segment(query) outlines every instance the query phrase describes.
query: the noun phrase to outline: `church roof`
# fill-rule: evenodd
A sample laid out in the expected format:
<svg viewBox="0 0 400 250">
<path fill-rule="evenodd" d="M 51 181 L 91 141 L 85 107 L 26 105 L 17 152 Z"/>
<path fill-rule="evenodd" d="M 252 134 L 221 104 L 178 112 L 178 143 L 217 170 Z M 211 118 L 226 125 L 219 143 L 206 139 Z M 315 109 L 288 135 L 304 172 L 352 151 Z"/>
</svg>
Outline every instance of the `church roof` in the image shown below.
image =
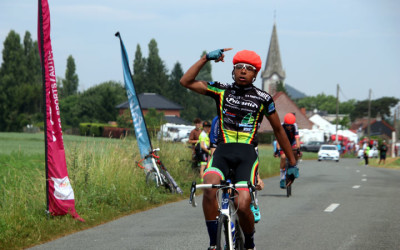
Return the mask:
<svg viewBox="0 0 400 250">
<path fill-rule="evenodd" d="M 271 37 L 269 49 L 266 64 L 265 69 L 262 73 L 262 77 L 265 78 L 270 78 L 274 73 L 278 75 L 282 78 L 284 79 L 285 77 L 285 72 L 282 67 L 281 57 L 280 54 L 278 38 L 276 28 L 276 24 L 274 23 L 273 29 Z"/>
</svg>

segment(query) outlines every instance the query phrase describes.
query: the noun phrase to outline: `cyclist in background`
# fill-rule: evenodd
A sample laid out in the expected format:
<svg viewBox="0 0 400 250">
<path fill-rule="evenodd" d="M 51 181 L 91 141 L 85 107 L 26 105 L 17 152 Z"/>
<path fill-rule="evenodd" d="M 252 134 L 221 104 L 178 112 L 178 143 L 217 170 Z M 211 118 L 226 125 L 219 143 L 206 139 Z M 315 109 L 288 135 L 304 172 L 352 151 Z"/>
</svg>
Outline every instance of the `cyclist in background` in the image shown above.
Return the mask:
<svg viewBox="0 0 400 250">
<path fill-rule="evenodd" d="M 218 49 L 203 56 L 185 72 L 180 81 L 181 85 L 197 93 L 210 96 L 216 103 L 220 126 L 218 140 L 218 146 L 211 159 L 204 174 L 204 184 L 218 184 L 225 179 L 231 167 L 235 172 L 233 183 L 246 183 L 250 180 L 254 185 L 258 166 L 258 158 L 255 148 L 258 144 L 257 137 L 257 129 L 264 116 L 269 120 L 277 139 L 290 161 L 289 172 L 296 173 L 297 169 L 295 158 L 288 140 L 275 109 L 275 105 L 271 96 L 267 93 L 257 88 L 253 84 L 261 67 L 261 58 L 254 51 L 244 50 L 237 52 L 233 58 L 233 68 L 232 72 L 233 84 L 225 84 L 218 82 L 209 82 L 195 79 L 200 71 L 209 60 L 214 60 L 215 62 L 224 61 L 224 52 L 232 49 Z M 248 249 L 254 249 L 254 216 L 250 209 L 251 198 L 248 189 L 238 189 L 238 197 L 234 200 L 241 227 L 243 231 L 245 240 L 244 247 Z M 215 189 L 205 189 L 203 197 L 203 210 L 210 240 L 210 249 L 215 249 L 218 225 L 218 206 Z"/>
<path fill-rule="evenodd" d="M 296 162 L 301 155 L 300 148 L 300 142 L 298 128 L 295 115 L 292 113 L 287 113 L 284 118 L 284 123 L 283 121 L 282 126 L 286 134 L 293 149 L 297 149 L 297 153 L 295 154 Z M 280 188 L 284 189 L 286 187 L 285 183 L 286 173 L 285 175 L 286 169 L 285 170 L 286 162 L 286 156 L 284 152 L 280 150 L 280 146 L 278 142 L 277 144 L 277 151 L 276 155 L 280 153 L 281 160 L 280 161 Z M 298 178 L 298 175 L 294 177 Z"/>
</svg>

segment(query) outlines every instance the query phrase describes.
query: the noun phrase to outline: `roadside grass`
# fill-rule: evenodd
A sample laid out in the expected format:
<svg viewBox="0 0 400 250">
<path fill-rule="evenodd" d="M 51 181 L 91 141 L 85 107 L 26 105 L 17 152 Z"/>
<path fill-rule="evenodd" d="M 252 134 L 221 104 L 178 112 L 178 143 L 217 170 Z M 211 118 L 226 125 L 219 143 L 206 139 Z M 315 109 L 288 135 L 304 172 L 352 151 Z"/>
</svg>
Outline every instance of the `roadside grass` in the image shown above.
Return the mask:
<svg viewBox="0 0 400 250">
<path fill-rule="evenodd" d="M 369 166 L 384 168 L 399 169 L 400 171 L 400 157 L 394 157 L 396 158 L 388 157 L 387 157 L 384 165 L 383 163 L 379 164 L 379 158 L 369 159 Z M 360 159 L 362 160 L 360 164 L 364 164 L 364 159 Z"/>
<path fill-rule="evenodd" d="M 134 213 L 167 203 L 188 198 L 191 182 L 200 180 L 197 174 L 191 168 L 190 159 L 191 151 L 186 145 L 179 143 L 168 143 L 160 141 L 153 142 L 153 146 L 161 148 L 160 155 L 161 159 L 185 194 L 181 196 L 168 194 L 165 190 L 147 186 L 145 182 L 145 172 L 136 166 L 136 161 L 140 160 L 136 140 L 132 137 L 117 139 L 84 137 L 64 135 L 64 142 L 69 176 L 75 195 L 75 206 L 78 213 L 86 222 L 82 223 L 69 216 L 60 216 L 47 218 L 45 211 L 46 207 L 46 194 L 44 148 L 44 134 L 0 133 L 0 249 L 22 249 L 42 243 Z M 279 171 L 279 158 L 272 157 L 273 151 L 271 146 L 259 145 L 261 178 L 277 175 Z"/>
</svg>

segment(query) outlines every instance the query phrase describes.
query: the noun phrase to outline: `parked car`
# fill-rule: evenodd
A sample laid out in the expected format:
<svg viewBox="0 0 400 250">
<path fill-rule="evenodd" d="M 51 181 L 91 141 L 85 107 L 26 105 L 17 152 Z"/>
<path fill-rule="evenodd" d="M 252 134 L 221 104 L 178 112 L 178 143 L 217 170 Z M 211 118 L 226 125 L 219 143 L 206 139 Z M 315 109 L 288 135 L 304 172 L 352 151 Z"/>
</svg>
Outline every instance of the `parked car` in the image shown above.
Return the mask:
<svg viewBox="0 0 400 250">
<path fill-rule="evenodd" d="M 379 154 L 379 150 L 375 147 L 374 147 L 370 149 L 369 154 L 369 158 L 378 158 Z M 362 149 L 360 149 L 357 154 L 358 159 L 359 158 L 363 158 L 364 156 L 364 150 Z"/>
<path fill-rule="evenodd" d="M 339 160 L 340 154 L 336 145 L 334 145 L 322 144 L 318 152 L 318 161 L 325 160 L 335 160 L 337 163 Z"/>
<path fill-rule="evenodd" d="M 301 151 L 308 152 L 318 152 L 320 148 L 320 146 L 325 142 L 319 141 L 309 141 L 308 143 L 304 144 L 303 143 L 300 147 Z"/>
</svg>

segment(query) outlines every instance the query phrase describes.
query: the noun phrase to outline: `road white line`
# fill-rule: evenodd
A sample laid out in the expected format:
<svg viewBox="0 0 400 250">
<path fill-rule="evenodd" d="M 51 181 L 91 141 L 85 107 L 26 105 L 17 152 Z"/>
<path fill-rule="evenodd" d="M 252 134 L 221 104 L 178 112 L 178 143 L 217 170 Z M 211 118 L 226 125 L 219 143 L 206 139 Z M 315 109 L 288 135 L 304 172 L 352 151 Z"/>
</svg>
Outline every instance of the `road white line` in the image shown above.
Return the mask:
<svg viewBox="0 0 400 250">
<path fill-rule="evenodd" d="M 351 188 L 356 189 L 360 188 L 360 185 L 356 185 Z"/>
<path fill-rule="evenodd" d="M 359 171 L 361 170 L 356 170 L 357 173 L 361 172 Z"/>
<path fill-rule="evenodd" d="M 332 212 L 338 207 L 339 207 L 340 204 L 337 203 L 333 203 L 325 209 L 324 212 Z"/>
<path fill-rule="evenodd" d="M 363 174 L 362 177 L 367 177 L 367 175 L 365 174 Z"/>
<path fill-rule="evenodd" d="M 361 180 L 364 181 L 364 182 L 368 180 L 366 178 Z"/>
</svg>

